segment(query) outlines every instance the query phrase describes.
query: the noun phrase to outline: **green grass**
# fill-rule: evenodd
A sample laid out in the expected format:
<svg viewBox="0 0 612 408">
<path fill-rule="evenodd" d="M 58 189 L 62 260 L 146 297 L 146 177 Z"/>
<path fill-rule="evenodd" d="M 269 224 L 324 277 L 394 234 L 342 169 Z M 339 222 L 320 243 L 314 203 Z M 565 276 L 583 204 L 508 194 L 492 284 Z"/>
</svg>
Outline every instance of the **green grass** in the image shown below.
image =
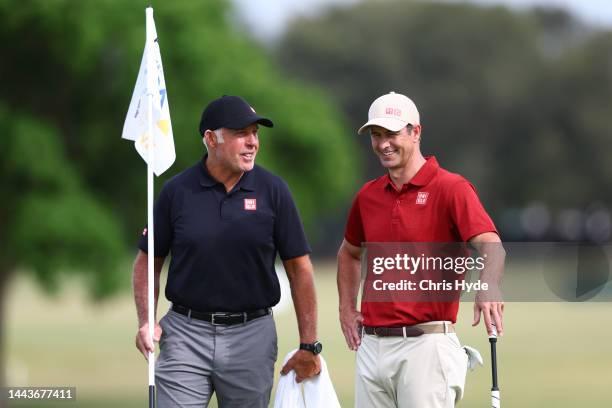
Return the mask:
<svg viewBox="0 0 612 408">
<path fill-rule="evenodd" d="M 82 286 L 77 281 L 67 282 L 58 296 L 50 297 L 43 294 L 27 279 L 18 278 L 9 291 L 5 321 L 6 358 L 8 383 L 14 386 L 77 386 L 77 403 L 45 403 L 44 407 L 144 407 L 147 400 L 147 365 L 134 346 L 136 323 L 133 302 L 128 292 L 101 304 L 93 304 L 88 301 Z M 499 378 L 504 407 L 612 407 L 612 349 L 612 306 L 608 303 L 507 303 L 506 308 L 505 335 L 498 343 Z M 325 348 L 324 353 L 334 385 L 344 407 L 353 406 L 354 354 L 347 349 L 337 321 L 337 300 L 334 267 L 331 263 L 315 263 L 319 304 L 319 334 Z M 471 328 L 472 308 L 471 303 L 462 303 L 457 328 L 462 342 L 479 349 L 485 358 L 485 365 L 468 375 L 465 397 L 459 407 L 489 407 L 490 372 L 488 343 L 483 327 Z M 274 314 L 279 332 L 279 360 L 299 342 L 293 309 Z M 15 407 L 35 407 L 44 405 L 15 403 Z M 168 308 L 165 299 L 160 304 L 160 312 Z"/>
</svg>

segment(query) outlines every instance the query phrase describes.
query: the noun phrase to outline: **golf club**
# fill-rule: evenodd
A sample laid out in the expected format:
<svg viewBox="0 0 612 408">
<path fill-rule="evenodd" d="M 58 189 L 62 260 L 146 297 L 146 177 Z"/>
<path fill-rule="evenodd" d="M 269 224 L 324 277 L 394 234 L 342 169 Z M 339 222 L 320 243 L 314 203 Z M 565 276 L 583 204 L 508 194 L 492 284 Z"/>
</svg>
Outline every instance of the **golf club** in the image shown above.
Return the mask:
<svg viewBox="0 0 612 408">
<path fill-rule="evenodd" d="M 492 323 L 492 333 L 489 337 L 489 341 L 491 346 L 491 355 L 492 377 L 492 385 L 491 392 L 492 408 L 500 408 L 501 406 L 500 393 L 498 385 L 497 370 L 496 344 L 497 342 L 497 333 L 496 326 Z"/>
</svg>

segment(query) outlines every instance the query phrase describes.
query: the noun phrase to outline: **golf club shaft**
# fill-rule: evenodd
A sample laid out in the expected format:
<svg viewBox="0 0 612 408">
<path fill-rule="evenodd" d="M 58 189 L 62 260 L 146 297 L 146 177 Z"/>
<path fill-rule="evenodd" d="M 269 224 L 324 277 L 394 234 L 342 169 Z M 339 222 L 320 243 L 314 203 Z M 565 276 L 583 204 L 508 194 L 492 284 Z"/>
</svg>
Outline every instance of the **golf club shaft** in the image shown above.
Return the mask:
<svg viewBox="0 0 612 408">
<path fill-rule="evenodd" d="M 149 408 L 155 408 L 155 387 L 154 385 L 150 385 L 149 388 Z"/>
<path fill-rule="evenodd" d="M 499 390 L 498 386 L 497 369 L 496 343 L 496 339 L 490 339 L 491 348 L 492 376 L 492 390 Z"/>
<path fill-rule="evenodd" d="M 500 408 L 501 406 L 500 394 L 498 385 L 497 370 L 497 356 L 496 351 L 497 335 L 497 331 L 495 325 L 493 325 L 493 333 L 489 336 L 489 340 L 491 349 L 491 356 L 492 378 L 492 383 L 491 394 L 492 408 Z"/>
</svg>

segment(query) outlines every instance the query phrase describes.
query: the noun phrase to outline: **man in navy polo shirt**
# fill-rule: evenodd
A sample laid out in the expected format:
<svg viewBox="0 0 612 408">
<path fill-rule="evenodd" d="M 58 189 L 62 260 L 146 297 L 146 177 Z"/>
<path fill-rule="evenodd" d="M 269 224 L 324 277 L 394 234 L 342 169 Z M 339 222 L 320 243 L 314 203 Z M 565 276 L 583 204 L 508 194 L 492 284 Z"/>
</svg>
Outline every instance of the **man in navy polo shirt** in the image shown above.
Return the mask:
<svg viewBox="0 0 612 408">
<path fill-rule="evenodd" d="M 157 401 L 159 407 L 206 406 L 215 391 L 220 407 L 267 407 L 273 382 L 273 370 L 277 355 L 277 336 L 271 309 L 280 299 L 280 288 L 274 265 L 277 252 L 282 260 L 289 279 L 298 322 L 300 349 L 283 368 L 283 374 L 295 369 L 298 382 L 319 373 L 321 344 L 316 339 L 316 301 L 310 251 L 297 210 L 287 185 L 282 179 L 254 164 L 259 147 L 258 125 L 273 127 L 273 122 L 258 115 L 245 100 L 236 96 L 224 96 L 211 102 L 203 112 L 199 128 L 208 152 L 203 159 L 167 182 L 161 191 L 154 210 L 155 234 L 155 295 L 157 300 L 161 268 L 167 255 L 171 257 L 165 294 L 173 305 L 155 328 L 155 340 L 159 341 L 160 353 L 156 366 Z M 140 249 L 134 265 L 134 288 L 139 324 L 136 345 L 146 358 L 154 348 L 149 339 L 147 317 L 147 235 L 145 230 L 139 244 Z"/>
<path fill-rule="evenodd" d="M 453 407 L 462 396 L 469 357 L 460 345 L 454 329 L 459 305 L 458 298 L 435 302 L 423 301 L 393 301 L 393 294 L 385 301 L 362 301 L 360 311 L 356 306 L 360 282 L 360 260 L 364 243 L 437 243 L 468 242 L 482 252 L 487 245 L 487 251 L 496 254 L 489 261 L 481 277 L 496 283 L 499 262 L 503 263 L 503 251 L 496 228 L 480 202 L 472 185 L 462 177 L 442 169 L 434 157 L 423 157 L 420 150 L 421 128 L 418 110 L 409 97 L 391 92 L 375 100 L 370 107 L 368 121 L 359 129 L 359 133 L 369 130 L 373 150 L 387 172 L 384 176 L 366 183 L 357 194 L 349 214 L 344 239 L 338 253 L 338 287 L 340 299 L 340 322 L 349 349 L 357 350 L 356 369 L 356 408 L 432 408 Z M 474 325 L 478 324 L 482 313 L 487 331 L 491 335 L 494 323 L 501 336 L 502 332 L 503 303 L 498 299 L 483 299 L 478 296 L 474 308 Z"/>
</svg>

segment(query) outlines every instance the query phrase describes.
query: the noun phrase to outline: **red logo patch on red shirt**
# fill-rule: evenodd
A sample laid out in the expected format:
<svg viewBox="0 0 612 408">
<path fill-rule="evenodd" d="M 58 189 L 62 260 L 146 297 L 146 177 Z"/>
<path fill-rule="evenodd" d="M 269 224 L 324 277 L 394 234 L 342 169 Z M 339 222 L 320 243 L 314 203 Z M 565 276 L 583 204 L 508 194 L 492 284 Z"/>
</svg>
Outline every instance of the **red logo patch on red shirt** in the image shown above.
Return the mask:
<svg viewBox="0 0 612 408">
<path fill-rule="evenodd" d="M 416 204 L 419 205 L 425 205 L 428 197 L 429 192 L 418 192 L 416 200 Z"/>
<path fill-rule="evenodd" d="M 245 210 L 254 211 L 256 210 L 256 199 L 250 199 L 246 198 L 248 199 L 244 199 L 244 208 Z"/>
</svg>

